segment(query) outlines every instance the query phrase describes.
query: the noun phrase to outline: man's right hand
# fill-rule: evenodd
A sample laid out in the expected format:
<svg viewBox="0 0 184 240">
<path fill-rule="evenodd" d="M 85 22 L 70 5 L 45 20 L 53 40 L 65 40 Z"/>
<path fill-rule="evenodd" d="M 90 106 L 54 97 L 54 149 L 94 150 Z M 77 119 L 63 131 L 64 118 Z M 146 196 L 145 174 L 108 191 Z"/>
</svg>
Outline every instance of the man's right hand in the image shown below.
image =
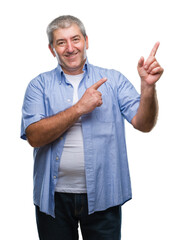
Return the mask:
<svg viewBox="0 0 184 240">
<path fill-rule="evenodd" d="M 103 78 L 87 89 L 82 97 L 76 104 L 69 108 L 64 111 L 58 113 L 58 114 L 42 119 L 39 121 L 29 125 L 26 130 L 26 135 L 29 142 L 31 146 L 35 147 L 39 147 L 43 146 L 52 142 L 58 138 L 69 128 L 76 122 L 81 115 L 88 113 L 92 111 L 97 107 L 101 106 L 102 104 L 102 95 L 98 90 L 98 89 L 101 85 L 107 81 L 107 79 Z"/>
<path fill-rule="evenodd" d="M 81 99 L 77 102 L 75 106 L 76 106 L 77 110 L 78 111 L 80 115 L 86 114 L 92 111 L 97 107 L 101 106 L 103 104 L 102 100 L 102 96 L 101 92 L 98 91 L 98 88 L 107 81 L 107 78 L 103 78 L 97 82 L 87 89 Z"/>
</svg>

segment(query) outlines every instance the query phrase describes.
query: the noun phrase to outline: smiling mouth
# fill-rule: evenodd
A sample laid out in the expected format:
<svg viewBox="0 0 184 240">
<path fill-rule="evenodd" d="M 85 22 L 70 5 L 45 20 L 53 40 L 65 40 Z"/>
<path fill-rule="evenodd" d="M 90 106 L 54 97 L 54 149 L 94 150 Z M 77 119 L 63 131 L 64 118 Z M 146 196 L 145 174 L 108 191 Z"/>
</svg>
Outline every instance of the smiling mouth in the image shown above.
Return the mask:
<svg viewBox="0 0 184 240">
<path fill-rule="evenodd" d="M 79 52 L 74 52 L 76 53 L 66 54 L 65 57 L 70 58 L 71 58 L 75 57 L 78 53 Z"/>
</svg>

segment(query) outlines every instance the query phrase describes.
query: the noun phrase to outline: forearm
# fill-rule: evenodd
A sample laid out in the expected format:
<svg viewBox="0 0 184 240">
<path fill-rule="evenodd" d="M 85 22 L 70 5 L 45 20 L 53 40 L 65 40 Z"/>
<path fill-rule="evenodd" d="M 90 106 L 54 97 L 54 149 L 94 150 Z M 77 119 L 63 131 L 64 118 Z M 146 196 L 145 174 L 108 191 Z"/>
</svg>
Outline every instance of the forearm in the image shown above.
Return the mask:
<svg viewBox="0 0 184 240">
<path fill-rule="evenodd" d="M 26 135 L 29 142 L 31 146 L 35 147 L 39 147 L 43 146 L 52 142 L 58 138 L 69 128 L 78 120 L 78 118 L 84 114 L 90 113 L 92 111 L 97 107 L 101 106 L 102 104 L 102 95 L 97 89 L 108 80 L 104 78 L 97 82 L 87 89 L 81 99 L 74 105 L 66 110 L 55 115 L 51 117 L 43 119 L 39 121 L 28 126 L 26 130 Z"/>
<path fill-rule="evenodd" d="M 58 138 L 70 127 L 74 124 L 81 115 L 78 109 L 76 104 L 68 109 L 53 116 L 43 119 L 28 126 L 26 130 L 26 134 L 28 141 L 32 147 L 39 147 L 43 146 L 52 142 Z"/>
<path fill-rule="evenodd" d="M 158 103 L 157 98 L 156 89 L 155 85 L 150 85 L 143 83 L 141 85 L 141 96 L 140 103 L 137 114 L 135 116 L 132 120 L 132 123 L 135 128 L 143 132 L 149 132 L 155 126 L 158 114 Z"/>
</svg>

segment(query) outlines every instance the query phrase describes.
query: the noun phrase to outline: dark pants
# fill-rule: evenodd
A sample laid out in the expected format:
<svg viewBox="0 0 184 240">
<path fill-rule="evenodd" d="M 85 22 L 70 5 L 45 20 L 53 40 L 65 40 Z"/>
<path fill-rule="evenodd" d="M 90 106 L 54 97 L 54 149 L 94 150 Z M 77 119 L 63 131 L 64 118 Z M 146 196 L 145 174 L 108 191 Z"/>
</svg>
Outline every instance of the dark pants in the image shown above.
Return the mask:
<svg viewBox="0 0 184 240">
<path fill-rule="evenodd" d="M 87 195 L 85 194 L 55 193 L 55 213 L 56 217 L 54 218 L 44 213 L 39 211 L 39 207 L 36 206 L 36 217 L 39 236 L 40 240 L 78 240 L 78 221 L 80 224 L 81 232 L 84 240 L 120 240 L 121 236 L 121 207 L 117 206 L 110 208 L 104 211 L 96 212 L 92 214 L 88 215 Z"/>
</svg>

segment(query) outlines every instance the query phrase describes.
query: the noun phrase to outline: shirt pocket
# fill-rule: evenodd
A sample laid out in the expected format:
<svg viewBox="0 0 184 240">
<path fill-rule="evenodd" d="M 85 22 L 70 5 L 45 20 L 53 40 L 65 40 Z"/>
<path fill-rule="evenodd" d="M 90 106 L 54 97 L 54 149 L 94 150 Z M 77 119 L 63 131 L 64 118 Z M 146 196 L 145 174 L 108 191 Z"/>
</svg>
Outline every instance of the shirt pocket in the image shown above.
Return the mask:
<svg viewBox="0 0 184 240">
<path fill-rule="evenodd" d="M 101 122 L 111 123 L 115 121 L 115 103 L 113 101 L 112 96 L 110 96 L 106 93 L 105 93 L 103 94 L 102 95 L 102 99 L 103 103 L 100 107 L 96 107 L 94 110 L 94 114 L 96 119 Z"/>
</svg>

